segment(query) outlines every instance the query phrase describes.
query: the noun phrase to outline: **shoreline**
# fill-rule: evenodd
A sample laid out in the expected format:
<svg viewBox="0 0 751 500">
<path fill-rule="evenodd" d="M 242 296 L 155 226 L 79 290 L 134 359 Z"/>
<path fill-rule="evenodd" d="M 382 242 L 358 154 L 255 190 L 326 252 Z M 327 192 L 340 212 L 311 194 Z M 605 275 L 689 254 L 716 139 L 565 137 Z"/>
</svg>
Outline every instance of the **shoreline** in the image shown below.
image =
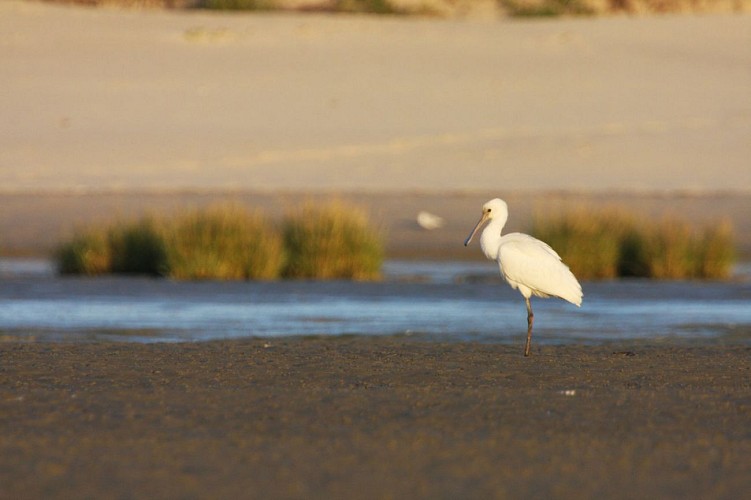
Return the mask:
<svg viewBox="0 0 751 500">
<path fill-rule="evenodd" d="M 465 248 L 462 243 L 477 219 L 482 203 L 498 195 L 506 200 L 510 210 L 508 231 L 528 232 L 534 215 L 586 208 L 594 210 L 617 208 L 629 211 L 646 218 L 677 217 L 698 228 L 725 219 L 733 224 L 739 261 L 751 260 L 751 193 L 716 192 L 704 194 L 683 191 L 639 193 L 624 191 L 523 191 L 501 190 L 401 192 L 395 191 L 254 191 L 250 190 L 218 191 L 189 190 L 169 192 L 138 190 L 126 191 L 0 193 L 0 256 L 48 256 L 57 245 L 79 228 L 99 224 L 107 224 L 121 218 L 135 218 L 145 214 L 169 215 L 183 210 L 225 203 L 237 204 L 252 210 L 259 210 L 273 220 L 280 220 L 288 210 L 308 201 L 324 203 L 333 199 L 358 206 L 368 213 L 373 224 L 384 232 L 387 259 L 480 260 L 482 255 Z M 416 216 L 423 210 L 442 216 L 445 226 L 429 232 L 417 226 Z"/>
<path fill-rule="evenodd" d="M 751 421 L 749 347 L 622 342 L 603 346 L 536 346 L 531 358 L 523 358 L 520 345 L 430 342 L 401 338 L 348 338 L 245 340 L 184 344 L 1 344 L 0 417 L 5 432 L 0 444 L 0 478 L 6 495 L 13 498 L 128 497 L 196 498 L 215 497 L 312 498 L 352 497 L 469 498 L 546 496 L 560 498 L 733 498 L 751 490 L 751 436 L 746 432 Z"/>
</svg>

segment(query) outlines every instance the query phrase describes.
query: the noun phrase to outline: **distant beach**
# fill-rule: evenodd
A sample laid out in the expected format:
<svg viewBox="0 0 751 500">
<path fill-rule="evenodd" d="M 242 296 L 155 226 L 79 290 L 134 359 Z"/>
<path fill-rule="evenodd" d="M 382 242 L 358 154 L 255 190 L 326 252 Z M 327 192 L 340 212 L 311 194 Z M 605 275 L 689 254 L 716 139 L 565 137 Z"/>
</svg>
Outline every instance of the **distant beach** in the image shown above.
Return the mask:
<svg viewBox="0 0 751 500">
<path fill-rule="evenodd" d="M 751 107 L 749 61 L 751 57 L 751 16 L 742 14 L 628 17 L 480 22 L 390 17 L 144 10 L 96 9 L 11 0 L 0 3 L 0 29 L 3 33 L 0 108 L 0 193 L 222 190 L 226 191 L 399 192 L 627 192 L 751 193 Z"/>
</svg>

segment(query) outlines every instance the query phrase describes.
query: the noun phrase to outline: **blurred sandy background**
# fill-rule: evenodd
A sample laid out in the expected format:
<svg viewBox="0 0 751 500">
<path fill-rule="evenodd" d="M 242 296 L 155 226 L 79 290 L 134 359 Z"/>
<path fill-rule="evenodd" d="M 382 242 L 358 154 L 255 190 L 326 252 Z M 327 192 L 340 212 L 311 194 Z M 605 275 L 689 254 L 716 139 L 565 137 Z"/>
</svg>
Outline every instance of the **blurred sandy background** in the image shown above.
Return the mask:
<svg viewBox="0 0 751 500">
<path fill-rule="evenodd" d="M 751 192 L 751 15 L 732 14 L 539 20 L 462 20 L 305 14 L 226 14 L 192 11 L 97 9 L 10 0 L 0 4 L 0 242 L 9 251 L 40 244 L 39 235 L 51 238 L 51 222 L 60 231 L 84 219 L 148 208 L 142 200 L 189 193 L 221 199 L 246 193 L 333 193 L 367 201 L 391 232 L 423 206 L 461 222 L 462 234 L 475 221 L 481 202 L 494 193 L 513 198 L 512 213 L 530 214 L 554 193 L 572 203 L 622 201 L 651 215 L 669 210 L 693 219 L 706 219 L 708 214 L 733 219 L 744 246 Z M 642 207 L 641 197 L 663 200 L 662 205 Z M 38 238 L 20 237 L 19 228 Z"/>
</svg>

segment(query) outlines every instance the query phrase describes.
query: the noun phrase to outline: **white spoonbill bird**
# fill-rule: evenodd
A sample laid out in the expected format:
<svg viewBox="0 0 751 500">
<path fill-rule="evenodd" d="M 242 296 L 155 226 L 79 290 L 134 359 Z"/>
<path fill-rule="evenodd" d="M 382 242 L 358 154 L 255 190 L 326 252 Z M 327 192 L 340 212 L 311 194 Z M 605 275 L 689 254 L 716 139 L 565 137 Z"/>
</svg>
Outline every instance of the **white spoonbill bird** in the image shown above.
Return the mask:
<svg viewBox="0 0 751 500">
<path fill-rule="evenodd" d="M 497 262 L 502 276 L 513 289 L 518 289 L 525 299 L 527 310 L 528 331 L 524 355 L 529 357 L 534 316 L 530 301 L 531 296 L 544 297 L 559 297 L 577 306 L 581 306 L 583 294 L 580 284 L 566 265 L 562 263 L 560 256 L 547 244 L 529 235 L 518 233 L 501 234 L 508 217 L 508 206 L 503 200 L 496 198 L 484 203 L 481 217 L 463 245 L 468 245 L 478 230 L 487 222 L 489 223 L 480 236 L 480 245 L 486 257 Z"/>
</svg>

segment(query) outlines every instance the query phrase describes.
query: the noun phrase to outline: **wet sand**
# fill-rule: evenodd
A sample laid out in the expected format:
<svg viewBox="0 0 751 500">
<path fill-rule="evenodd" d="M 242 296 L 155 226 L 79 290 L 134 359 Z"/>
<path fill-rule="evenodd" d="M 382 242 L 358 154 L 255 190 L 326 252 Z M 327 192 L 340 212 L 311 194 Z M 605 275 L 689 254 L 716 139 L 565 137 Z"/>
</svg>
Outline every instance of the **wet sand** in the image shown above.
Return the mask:
<svg viewBox="0 0 751 500">
<path fill-rule="evenodd" d="M 429 342 L 407 338 L 343 338 L 325 339 L 253 340 L 188 344 L 0 344 L 0 481 L 2 498 L 616 498 L 741 498 L 751 490 L 751 350 L 738 346 L 630 343 L 592 346 L 535 346 L 532 358 L 521 357 L 522 345 Z"/>
</svg>

